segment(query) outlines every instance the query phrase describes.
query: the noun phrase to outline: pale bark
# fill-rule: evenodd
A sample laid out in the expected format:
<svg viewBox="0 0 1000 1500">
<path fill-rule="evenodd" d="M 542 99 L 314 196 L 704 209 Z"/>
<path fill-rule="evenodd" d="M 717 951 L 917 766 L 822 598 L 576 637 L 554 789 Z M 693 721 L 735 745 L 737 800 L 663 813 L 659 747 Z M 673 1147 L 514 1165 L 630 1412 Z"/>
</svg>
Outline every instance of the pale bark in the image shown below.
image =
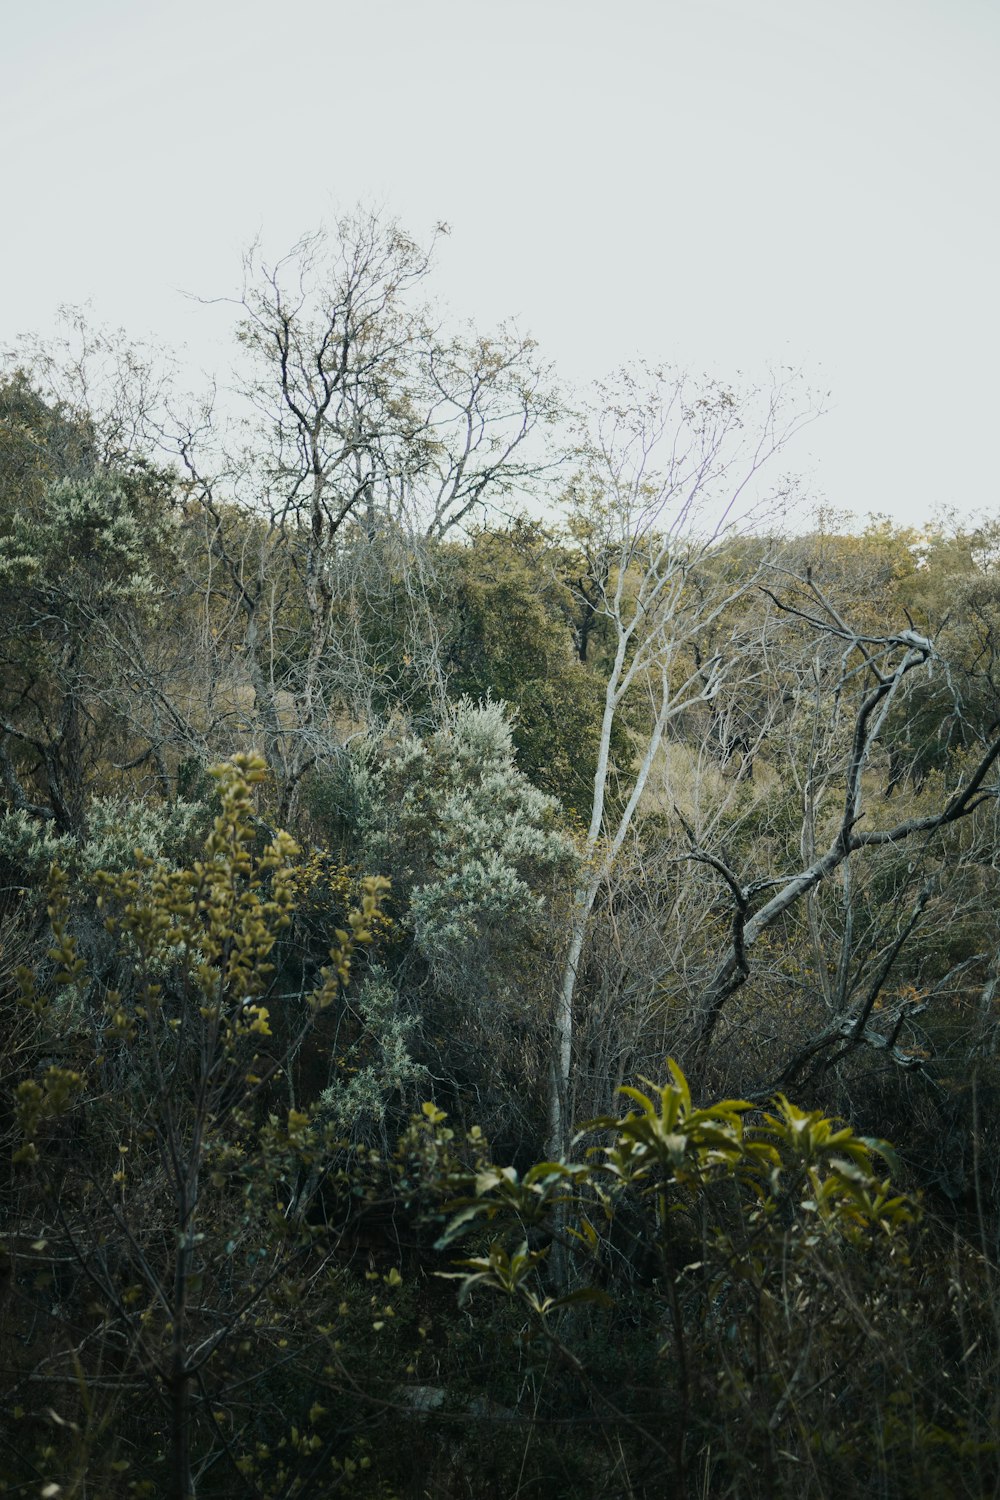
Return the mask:
<svg viewBox="0 0 1000 1500">
<path fill-rule="evenodd" d="M 859 655 L 870 685 L 857 708 L 847 760 L 843 804 L 836 832 L 823 852 L 815 855 L 808 795 L 805 810 L 808 827 L 802 846 L 814 856 L 793 875 L 743 884 L 728 869 L 724 874 L 733 896 L 733 935 L 730 947 L 704 989 L 698 1018 L 694 1054 L 695 1066 L 702 1064 L 729 999 L 750 978 L 750 952 L 763 935 L 802 899 L 807 899 L 838 870 L 849 870 L 850 859 L 866 849 L 899 844 L 919 834 L 932 834 L 971 814 L 984 801 L 997 795 L 996 788 L 985 788 L 986 778 L 1000 757 L 1000 736 L 987 743 L 977 764 L 939 811 L 905 819 L 887 828 L 862 831 L 857 827 L 864 817 L 864 772 L 905 676 L 927 665 L 933 656 L 932 644 L 911 630 L 878 638 L 853 632 L 808 578 L 803 585 L 824 611 L 817 617 L 768 593 L 778 607 L 845 641 L 848 648 L 836 694 L 839 698 L 854 670 L 846 665 L 850 654 Z M 871 1040 L 866 1030 L 869 1013 L 885 979 L 885 973 L 870 991 L 869 1002 L 846 1025 L 842 1015 L 798 1056 L 805 1059 L 843 1035 L 853 1044 Z M 851 920 L 848 912 L 835 986 L 826 991 L 828 1002 L 845 1001 Z M 929 887 L 921 896 L 902 938 L 890 945 L 888 963 L 892 964 L 930 897 Z M 719 861 L 692 841 L 690 857 L 720 869 Z M 888 671 L 884 663 L 894 655 L 897 661 Z M 757 907 L 766 890 L 778 889 Z M 885 1045 L 893 1052 L 895 1036 Z"/>
<path fill-rule="evenodd" d="M 704 662 L 698 647 L 727 610 L 758 581 L 759 566 L 734 583 L 724 576 L 696 593 L 691 580 L 699 568 L 710 577 L 715 553 L 738 519 L 736 508 L 756 475 L 812 413 L 784 413 L 784 390 L 771 390 L 758 432 L 748 437 L 740 408 L 731 392 L 711 386 L 703 397 L 689 392 L 684 378 L 658 371 L 644 390 L 634 376 L 625 374 L 616 392 L 601 390 L 594 428 L 582 451 L 585 501 L 576 522 L 577 534 L 585 534 L 585 553 L 601 561 L 583 593 L 585 608 L 612 626 L 614 654 L 607 678 L 582 876 L 572 902 L 566 957 L 554 1007 L 549 1119 L 551 1155 L 565 1153 L 571 1123 L 575 1001 L 589 924 L 601 886 L 607 881 L 634 821 L 670 721 L 698 704 L 712 701 L 727 665 L 719 654 Z M 628 695 L 641 688 L 650 696 L 651 712 L 646 739 L 638 754 L 623 809 L 609 822 L 607 811 L 612 739 Z"/>
<path fill-rule="evenodd" d="M 367 661 L 345 662 L 343 572 L 356 552 L 397 536 L 414 550 L 459 528 L 474 512 L 541 479 L 548 465 L 531 447 L 531 435 L 558 415 L 550 378 L 531 341 L 505 328 L 493 336 L 442 337 L 417 299 L 431 256 L 391 223 L 361 215 L 301 241 L 281 262 L 266 264 L 255 246 L 246 258 L 244 290 L 237 300 L 241 342 L 252 361 L 240 392 L 253 418 L 237 452 L 214 431 L 213 421 L 184 425 L 172 441 L 189 474 L 191 498 L 208 516 L 215 567 L 243 630 L 232 630 L 233 666 L 252 686 L 256 739 L 279 781 L 279 817 L 288 820 L 306 772 L 344 747 L 339 720 L 356 718 L 345 679 L 360 693 Z M 267 569 L 294 579 L 295 603 L 282 622 L 287 633 L 298 611 L 300 641 L 274 640 L 275 611 Z M 243 508 L 261 546 L 257 567 L 229 537 L 237 508 Z M 212 461 L 201 454 L 214 444 L 223 453 Z M 421 572 L 402 585 L 416 592 Z M 427 675 L 431 682 L 441 671 L 432 664 Z M 407 661 L 429 649 L 425 640 Z"/>
</svg>

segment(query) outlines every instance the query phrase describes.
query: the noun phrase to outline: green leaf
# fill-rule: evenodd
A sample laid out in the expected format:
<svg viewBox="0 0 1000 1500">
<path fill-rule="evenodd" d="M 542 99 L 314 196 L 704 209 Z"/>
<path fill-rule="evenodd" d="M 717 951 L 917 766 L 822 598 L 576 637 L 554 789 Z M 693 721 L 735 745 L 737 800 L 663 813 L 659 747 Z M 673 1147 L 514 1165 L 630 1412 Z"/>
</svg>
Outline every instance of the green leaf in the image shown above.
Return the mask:
<svg viewBox="0 0 1000 1500">
<path fill-rule="evenodd" d="M 892 1174 L 897 1177 L 902 1175 L 902 1169 L 900 1161 L 895 1149 L 889 1142 L 879 1138 L 867 1137 L 858 1137 L 858 1139 L 866 1149 L 880 1156 L 888 1165 Z"/>
</svg>

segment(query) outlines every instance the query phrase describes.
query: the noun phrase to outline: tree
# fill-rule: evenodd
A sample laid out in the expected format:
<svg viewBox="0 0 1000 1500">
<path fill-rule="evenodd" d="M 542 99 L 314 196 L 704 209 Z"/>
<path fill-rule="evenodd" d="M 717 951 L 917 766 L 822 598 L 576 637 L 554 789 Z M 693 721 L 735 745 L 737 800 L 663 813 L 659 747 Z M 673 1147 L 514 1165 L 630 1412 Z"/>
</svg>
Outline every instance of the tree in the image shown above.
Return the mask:
<svg viewBox="0 0 1000 1500">
<path fill-rule="evenodd" d="M 109 690 L 108 677 L 121 678 L 116 646 L 157 605 L 158 575 L 170 528 L 167 480 L 137 456 L 112 463 L 104 461 L 99 429 L 88 417 L 45 401 L 21 375 L 0 387 L 0 580 L 7 601 L 0 638 L 0 774 L 10 807 L 53 822 L 60 833 L 81 834 L 86 820 L 86 782 L 101 745 L 122 722 L 116 713 L 123 700 Z"/>
<path fill-rule="evenodd" d="M 537 478 L 545 465 L 528 440 L 554 418 L 558 409 L 532 342 L 505 328 L 493 338 L 441 336 L 415 298 L 431 257 L 395 224 L 360 214 L 337 225 L 334 234 L 307 237 L 284 259 L 271 266 L 255 250 L 247 257 L 238 336 L 250 362 L 240 391 L 252 416 L 242 448 L 211 454 L 220 445 L 211 421 L 184 424 L 174 441 L 188 475 L 189 494 L 209 522 L 215 596 L 226 595 L 231 637 L 252 692 L 254 730 L 279 781 L 279 818 L 287 819 L 307 770 L 340 747 L 338 684 L 345 658 L 334 650 L 339 608 L 338 572 L 351 553 L 394 531 L 441 539 L 480 509 Z M 226 498 L 236 498 L 252 519 L 253 544 L 227 523 Z"/>
<path fill-rule="evenodd" d="M 75 1068 L 52 1063 L 21 1080 L 13 1094 L 20 1141 L 14 1160 L 35 1182 L 21 1193 L 21 1212 L 33 1218 L 37 1252 L 77 1268 L 91 1293 L 101 1341 L 74 1356 L 85 1412 L 90 1381 L 101 1383 L 89 1360 L 115 1358 L 123 1395 L 147 1390 L 154 1400 L 153 1435 L 175 1500 L 192 1500 L 197 1466 L 213 1453 L 235 1464 L 251 1445 L 253 1422 L 243 1431 L 227 1401 L 239 1344 L 257 1331 L 259 1360 L 269 1340 L 258 1333 L 292 1314 L 304 1288 L 297 1275 L 311 1259 L 321 1281 L 329 1244 L 319 1254 L 310 1216 L 334 1175 L 336 1132 L 293 1105 L 281 1108 L 274 1086 L 292 1066 L 302 1039 L 349 981 L 353 957 L 369 943 L 387 882 L 372 878 L 330 952 L 330 964 L 295 1016 L 272 1017 L 273 956 L 297 903 L 297 845 L 281 831 L 258 853 L 252 788 L 266 777 L 260 758 L 246 754 L 215 770 L 221 807 L 201 858 L 185 869 L 143 858 L 129 870 L 97 880 L 118 954 L 113 987 L 90 978 L 67 919 L 67 879 L 56 870 L 52 892 L 53 972 L 20 973 L 21 1001 L 53 1034 L 68 1006 L 78 1012 Z"/>
<path fill-rule="evenodd" d="M 695 388 L 681 375 L 652 370 L 643 386 L 638 375 L 623 374 L 616 388 L 600 387 L 582 444 L 572 523 L 589 563 L 580 605 L 600 620 L 607 634 L 604 704 L 595 762 L 582 876 L 575 890 L 566 957 L 555 1012 L 555 1042 L 550 1106 L 551 1148 L 556 1155 L 565 1148 L 571 1108 L 575 994 L 588 923 L 600 888 L 608 878 L 636 816 L 668 726 L 716 693 L 728 667 L 725 640 L 707 660 L 696 649 L 759 578 L 761 569 L 728 568 L 723 540 L 758 497 L 753 489 L 761 469 L 790 439 L 810 414 L 792 409 L 788 385 L 777 385 L 764 399 L 759 417 L 755 413 L 756 392 L 742 397 L 718 383 Z M 635 765 L 612 785 L 611 748 L 615 734 L 631 714 L 642 727 L 636 737 Z"/>
<path fill-rule="evenodd" d="M 556 799 L 538 790 L 516 764 L 511 725 L 503 704 L 461 699 L 438 729 L 421 739 L 409 736 L 383 751 L 362 774 L 359 821 L 361 863 L 390 873 L 403 927 L 413 945 L 401 960 L 396 980 L 402 1005 L 419 1006 L 423 1014 L 423 1050 L 432 1074 L 457 1092 L 475 1094 L 477 1124 L 514 1141 L 532 1139 L 539 1131 L 533 1088 L 535 1041 L 544 1025 L 544 972 L 548 971 L 553 914 L 560 911 L 559 893 L 576 866 L 576 846 L 561 827 Z"/>
<path fill-rule="evenodd" d="M 541 528 L 522 521 L 502 530 L 478 530 L 465 545 L 453 544 L 438 559 L 440 653 L 449 694 L 501 700 L 510 707 L 518 767 L 539 789 L 556 796 L 572 813 L 589 813 L 594 762 L 603 706 L 603 686 L 599 671 L 578 658 L 569 626 L 574 601 L 561 573 L 563 554 Z M 630 755 L 630 743 L 622 725 L 615 725 L 610 753 L 612 767 Z"/>
<path fill-rule="evenodd" d="M 853 861 L 881 850 L 894 851 L 907 842 L 921 840 L 925 849 L 933 837 L 973 814 L 997 795 L 990 775 L 1000 755 L 1000 736 L 985 740 L 969 765 L 962 767 L 951 790 L 933 806 L 879 827 L 867 827 L 871 764 L 910 675 L 926 672 L 936 655 L 932 641 L 912 628 L 889 634 L 873 634 L 852 627 L 809 576 L 789 582 L 785 592 L 765 590 L 778 611 L 837 647 L 827 658 L 822 676 L 817 657 L 807 665 L 815 687 L 816 718 L 811 736 L 799 735 L 808 750 L 800 771 L 790 750 L 785 763 L 794 769 L 802 801 L 799 868 L 776 876 L 769 871 L 747 881 L 727 857 L 704 846 L 689 827 L 690 859 L 711 868 L 729 891 L 732 923 L 724 957 L 706 983 L 697 1008 L 694 1056 L 702 1062 L 729 999 L 748 981 L 752 948 L 800 902 L 807 906 L 830 1019 L 761 1091 L 800 1080 L 805 1067 L 828 1066 L 862 1043 L 886 1051 L 905 1067 L 913 1061 L 895 1046 L 909 1011 L 905 1004 L 883 1019 L 881 1030 L 870 1024 L 886 980 L 921 918 L 935 885 L 925 880 L 909 911 L 863 985 L 849 975 L 857 954 L 848 881 Z M 836 872 L 842 872 L 846 889 L 845 920 L 832 982 L 827 977 L 827 956 L 817 932 L 813 895 Z M 819 810 L 840 790 L 840 811 L 831 823 Z"/>
</svg>

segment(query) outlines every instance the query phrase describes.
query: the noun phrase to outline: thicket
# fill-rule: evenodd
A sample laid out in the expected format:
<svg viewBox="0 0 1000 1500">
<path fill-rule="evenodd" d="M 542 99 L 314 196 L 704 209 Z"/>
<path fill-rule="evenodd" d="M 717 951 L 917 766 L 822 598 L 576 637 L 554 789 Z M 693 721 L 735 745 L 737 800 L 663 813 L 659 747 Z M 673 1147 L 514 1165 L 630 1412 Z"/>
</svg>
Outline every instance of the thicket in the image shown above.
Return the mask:
<svg viewBox="0 0 1000 1500">
<path fill-rule="evenodd" d="M 396 228 L 359 218 L 274 266 L 248 264 L 239 325 L 244 407 L 226 415 L 177 398 L 136 348 L 102 333 L 76 351 L 23 349 L 0 378 L 0 1119 L 7 1165 L 0 1190 L 0 1490 L 38 1495 L 403 1496 L 980 1494 L 997 1492 L 1000 1206 L 998 1153 L 996 808 L 1000 728 L 996 527 L 780 526 L 787 482 L 765 491 L 766 473 L 813 411 L 790 385 L 744 392 L 655 370 L 624 373 L 571 415 L 530 342 L 513 332 L 447 338 L 418 299 L 429 256 Z"/>
</svg>

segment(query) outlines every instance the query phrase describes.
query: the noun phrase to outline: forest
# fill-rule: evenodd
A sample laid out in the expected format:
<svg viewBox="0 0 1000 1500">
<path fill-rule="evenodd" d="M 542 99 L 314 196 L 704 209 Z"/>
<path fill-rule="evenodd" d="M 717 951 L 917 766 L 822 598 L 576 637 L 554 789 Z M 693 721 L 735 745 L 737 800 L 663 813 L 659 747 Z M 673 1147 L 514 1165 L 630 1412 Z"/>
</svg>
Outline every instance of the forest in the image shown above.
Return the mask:
<svg viewBox="0 0 1000 1500">
<path fill-rule="evenodd" d="M 823 406 L 790 369 L 748 385 L 637 364 L 570 400 L 533 342 L 514 329 L 453 329 L 427 292 L 434 253 L 386 218 L 359 212 L 272 263 L 251 249 L 232 310 L 232 366 L 207 393 L 188 392 L 167 355 L 71 316 L 61 341 L 23 340 L 0 365 L 0 1071 L 0 1494 L 57 1497 L 439 1500 L 980 1496 L 1000 1494 L 1000 896 L 996 868 L 1000 746 L 1000 520 L 946 514 L 918 529 L 804 505 L 795 445 Z"/>
</svg>

